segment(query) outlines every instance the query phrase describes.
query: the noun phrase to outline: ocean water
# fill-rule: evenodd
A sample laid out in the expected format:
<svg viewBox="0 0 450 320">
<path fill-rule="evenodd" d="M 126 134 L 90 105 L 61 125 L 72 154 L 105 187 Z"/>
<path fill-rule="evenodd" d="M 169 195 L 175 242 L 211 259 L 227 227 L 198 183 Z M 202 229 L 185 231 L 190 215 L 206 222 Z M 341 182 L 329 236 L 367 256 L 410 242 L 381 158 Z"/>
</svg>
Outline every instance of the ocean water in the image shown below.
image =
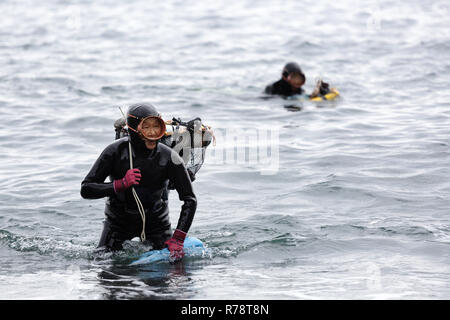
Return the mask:
<svg viewBox="0 0 450 320">
<path fill-rule="evenodd" d="M 5 1 L 0 2 L 0 198 L 0 299 L 450 299 L 450 25 L 450 5 L 448 1 L 301 1 L 216 1 L 212 3 L 189 1 L 100 0 L 96 1 Z M 188 120 L 197 116 L 216 130 L 217 145 L 209 147 L 205 162 L 194 183 L 199 206 L 189 234 L 202 240 L 208 248 L 203 257 L 185 259 L 182 263 L 131 267 L 127 264 L 147 249 L 135 239 L 125 244 L 125 251 L 97 260 L 93 253 L 102 231 L 104 200 L 83 200 L 79 194 L 80 183 L 104 147 L 114 140 L 113 122 L 121 115 L 118 107 L 142 101 L 153 103 L 166 118 L 179 117 Z M 298 61 L 306 75 L 305 91 L 311 92 L 318 77 L 340 90 L 341 98 L 333 102 L 318 103 L 264 97 L 264 86 L 279 79 L 284 63 Z M 175 227 L 181 204 L 175 192 L 170 193 L 171 223 Z"/>
</svg>

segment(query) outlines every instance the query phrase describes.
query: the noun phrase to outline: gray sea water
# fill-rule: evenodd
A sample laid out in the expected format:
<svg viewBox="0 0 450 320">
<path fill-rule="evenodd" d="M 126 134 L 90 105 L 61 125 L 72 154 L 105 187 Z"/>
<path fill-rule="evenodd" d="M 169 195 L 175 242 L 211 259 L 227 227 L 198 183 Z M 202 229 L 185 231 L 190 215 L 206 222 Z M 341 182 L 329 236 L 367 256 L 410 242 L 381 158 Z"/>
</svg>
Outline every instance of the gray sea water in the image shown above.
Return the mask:
<svg viewBox="0 0 450 320">
<path fill-rule="evenodd" d="M 0 299 L 450 299 L 450 4 L 447 0 L 423 1 L 225 1 L 148 1 L 140 0 L 56 1 L 22 1 L 1 0 L 0 8 Z M 92 256 L 102 229 L 104 199 L 90 201 L 80 198 L 80 183 L 104 147 L 114 140 L 113 122 L 120 116 L 119 107 L 142 101 L 153 103 L 168 120 L 175 116 L 188 120 L 197 116 L 217 130 L 217 146 L 211 146 L 194 186 L 199 206 L 189 234 L 202 240 L 208 249 L 204 257 L 187 259 L 183 263 L 131 267 L 127 264 L 146 250 L 136 239 L 127 243 L 125 251 L 100 261 Z M 334 102 L 319 103 L 263 97 L 264 86 L 279 79 L 284 63 L 296 60 L 307 76 L 306 91 L 311 92 L 319 76 L 340 90 L 341 98 Z M 247 148 L 232 136 L 246 131 L 250 135 L 271 132 L 269 142 L 261 140 Z M 244 151 L 266 150 L 270 144 L 270 164 L 238 159 Z M 181 204 L 175 191 L 170 194 L 171 223 L 175 227 Z"/>
</svg>

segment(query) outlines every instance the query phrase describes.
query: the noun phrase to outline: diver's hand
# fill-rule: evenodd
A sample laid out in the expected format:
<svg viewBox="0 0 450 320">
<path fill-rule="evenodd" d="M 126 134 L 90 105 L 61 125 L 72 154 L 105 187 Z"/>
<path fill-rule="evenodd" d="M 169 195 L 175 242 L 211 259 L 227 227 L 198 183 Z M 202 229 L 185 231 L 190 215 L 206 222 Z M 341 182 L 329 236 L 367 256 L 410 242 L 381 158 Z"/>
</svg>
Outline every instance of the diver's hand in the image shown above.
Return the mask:
<svg viewBox="0 0 450 320">
<path fill-rule="evenodd" d="M 115 192 L 118 193 L 123 191 L 131 187 L 131 186 L 139 184 L 140 178 L 141 180 L 141 175 L 140 170 L 135 168 L 136 169 L 129 169 L 126 173 L 124 177 L 124 178 L 118 180 L 114 180 L 113 184 Z"/>
<path fill-rule="evenodd" d="M 316 85 L 313 91 L 310 95 L 310 98 L 313 98 L 318 96 L 320 92 L 321 82 L 321 80 L 318 80 L 316 83 Z"/>
<path fill-rule="evenodd" d="M 170 256 L 169 258 L 171 262 L 175 262 L 182 259 L 184 255 L 183 247 L 184 245 L 184 240 L 186 236 L 186 233 L 178 229 L 176 229 L 171 238 L 165 242 L 165 244 L 170 252 Z"/>
<path fill-rule="evenodd" d="M 317 82 L 315 87 L 313 91 L 310 96 L 311 99 L 320 95 L 324 95 L 330 92 L 329 84 L 325 82 L 323 82 L 320 78 Z"/>
</svg>

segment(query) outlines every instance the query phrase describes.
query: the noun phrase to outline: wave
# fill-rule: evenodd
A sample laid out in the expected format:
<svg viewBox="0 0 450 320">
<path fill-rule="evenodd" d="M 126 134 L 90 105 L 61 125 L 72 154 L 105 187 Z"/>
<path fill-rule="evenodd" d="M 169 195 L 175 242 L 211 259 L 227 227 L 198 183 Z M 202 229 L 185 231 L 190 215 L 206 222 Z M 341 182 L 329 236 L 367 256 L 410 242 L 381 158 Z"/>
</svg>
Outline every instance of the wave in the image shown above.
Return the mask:
<svg viewBox="0 0 450 320">
<path fill-rule="evenodd" d="M 0 243 L 10 248 L 19 252 L 34 252 L 43 255 L 60 256 L 66 259 L 78 259 L 83 258 L 87 259 L 91 257 L 91 253 L 93 249 L 92 244 L 82 244 L 76 243 L 72 240 L 64 240 L 41 236 L 24 236 L 15 234 L 5 230 L 0 230 Z"/>
<path fill-rule="evenodd" d="M 335 239 L 348 239 L 374 237 L 393 237 L 414 240 L 432 240 L 435 238 L 435 234 L 430 230 L 422 226 L 413 225 L 395 226 L 396 225 L 388 226 L 384 226 L 372 227 L 348 224 L 341 224 L 337 225 L 325 225 L 320 227 L 319 234 L 324 237 Z"/>
</svg>

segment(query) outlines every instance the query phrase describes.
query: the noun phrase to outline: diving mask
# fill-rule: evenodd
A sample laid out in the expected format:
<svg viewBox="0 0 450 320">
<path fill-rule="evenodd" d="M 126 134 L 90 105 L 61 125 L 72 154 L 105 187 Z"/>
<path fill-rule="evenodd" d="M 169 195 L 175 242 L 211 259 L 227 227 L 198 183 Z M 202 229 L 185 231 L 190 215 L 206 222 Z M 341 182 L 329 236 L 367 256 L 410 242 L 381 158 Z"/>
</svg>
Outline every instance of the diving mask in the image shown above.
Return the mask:
<svg viewBox="0 0 450 320">
<path fill-rule="evenodd" d="M 158 140 L 163 137 L 166 131 L 166 126 L 164 121 L 161 117 L 157 116 L 151 116 L 144 118 L 140 121 L 136 131 L 134 128 L 130 127 L 129 128 L 140 135 L 142 139 L 151 140 Z M 132 116 L 134 115 L 128 115 L 138 119 L 140 118 Z"/>
</svg>

